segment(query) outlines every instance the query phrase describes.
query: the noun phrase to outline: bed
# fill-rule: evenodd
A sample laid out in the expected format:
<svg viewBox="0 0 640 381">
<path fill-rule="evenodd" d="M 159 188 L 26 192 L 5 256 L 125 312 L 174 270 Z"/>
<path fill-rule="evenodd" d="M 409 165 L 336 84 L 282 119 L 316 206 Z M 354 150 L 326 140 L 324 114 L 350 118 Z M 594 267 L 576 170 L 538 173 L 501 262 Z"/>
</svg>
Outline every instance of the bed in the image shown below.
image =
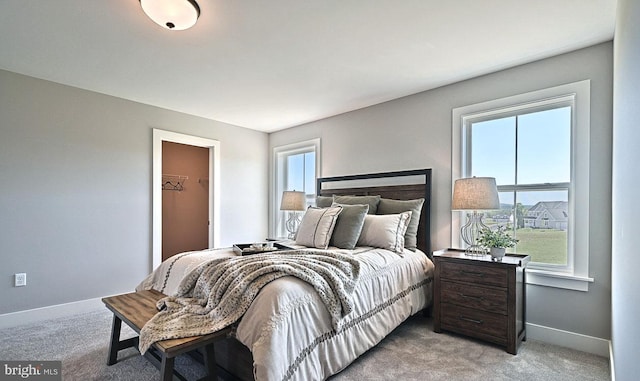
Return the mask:
<svg viewBox="0 0 640 381">
<path fill-rule="evenodd" d="M 334 263 L 336 258 L 352 263 L 347 272 L 356 272 L 355 277 L 339 284 L 349 291 L 348 305 L 342 304 L 342 315 L 337 317 L 324 292 L 311 282 L 306 282 L 295 276 L 280 276 L 262 286 L 238 320 L 232 324 L 233 333 L 229 339 L 216 344 L 216 358 L 222 371 L 244 380 L 323 380 L 341 371 L 362 354 L 374 346 L 411 315 L 429 310 L 432 302 L 433 265 L 431 258 L 429 221 L 430 217 L 431 169 L 321 178 L 317 180 L 317 203 L 325 207 L 308 209 L 304 216 L 295 241 L 282 243 L 292 251 L 281 251 L 279 258 L 308 257 L 327 254 Z M 168 295 L 184 295 L 186 281 L 191 279 L 191 289 L 202 282 L 200 274 L 206 266 L 217 271 L 217 267 L 207 265 L 238 256 L 231 248 L 182 253 L 168 259 L 139 284 L 137 290 L 154 289 Z M 357 241 L 353 240 L 354 232 L 352 215 L 361 223 Z M 187 323 L 173 322 L 190 332 L 198 332 Z M 254 263 L 270 256 L 261 254 L 253 258 Z M 323 236 L 317 232 L 325 228 L 328 233 Z M 168 307 L 175 300 L 185 298 L 169 298 Z M 189 291 L 202 297 L 202 291 Z M 323 216 L 316 220 L 313 215 Z"/>
</svg>

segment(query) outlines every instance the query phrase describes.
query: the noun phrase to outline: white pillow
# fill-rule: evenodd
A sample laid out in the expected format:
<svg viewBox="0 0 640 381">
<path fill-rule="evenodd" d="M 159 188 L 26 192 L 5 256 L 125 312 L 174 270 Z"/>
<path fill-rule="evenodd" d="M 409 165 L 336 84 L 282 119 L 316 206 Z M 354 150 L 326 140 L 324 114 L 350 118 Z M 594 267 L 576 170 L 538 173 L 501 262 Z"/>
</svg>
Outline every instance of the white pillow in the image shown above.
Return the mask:
<svg viewBox="0 0 640 381">
<path fill-rule="evenodd" d="M 411 218 L 411 211 L 407 211 L 399 214 L 379 215 L 366 215 L 361 233 L 356 246 L 371 246 L 391 250 L 400 253 L 404 251 L 404 236 Z"/>
<path fill-rule="evenodd" d="M 333 206 L 328 208 L 319 208 L 311 207 L 307 209 L 298 230 L 295 240 L 296 244 L 317 248 L 324 249 L 328 247 L 338 216 L 343 208 L 340 206 Z"/>
</svg>

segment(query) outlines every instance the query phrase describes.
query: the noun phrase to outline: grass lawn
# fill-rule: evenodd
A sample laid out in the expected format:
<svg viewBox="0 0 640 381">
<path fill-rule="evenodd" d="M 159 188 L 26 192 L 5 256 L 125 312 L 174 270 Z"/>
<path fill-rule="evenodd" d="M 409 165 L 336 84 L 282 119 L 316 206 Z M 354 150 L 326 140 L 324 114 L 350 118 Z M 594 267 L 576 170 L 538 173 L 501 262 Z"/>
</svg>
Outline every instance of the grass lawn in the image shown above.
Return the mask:
<svg viewBox="0 0 640 381">
<path fill-rule="evenodd" d="M 532 262 L 541 262 L 555 264 L 566 264 L 567 258 L 567 232 L 559 230 L 522 228 L 516 230 L 516 237 L 519 241 L 516 247 L 516 252 L 530 255 Z"/>
</svg>

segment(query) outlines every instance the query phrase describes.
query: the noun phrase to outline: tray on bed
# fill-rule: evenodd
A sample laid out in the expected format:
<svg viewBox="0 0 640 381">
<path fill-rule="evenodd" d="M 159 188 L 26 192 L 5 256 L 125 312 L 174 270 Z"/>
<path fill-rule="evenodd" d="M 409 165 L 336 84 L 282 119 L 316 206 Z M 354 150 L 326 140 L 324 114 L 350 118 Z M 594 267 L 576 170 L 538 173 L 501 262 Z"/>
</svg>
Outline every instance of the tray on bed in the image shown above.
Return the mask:
<svg viewBox="0 0 640 381">
<path fill-rule="evenodd" d="M 234 244 L 233 247 L 234 252 L 239 255 L 247 255 L 272 252 L 280 250 L 291 250 L 292 248 L 286 245 L 280 243 L 274 242 L 270 242 L 268 243 L 263 243 L 241 244 Z M 253 245 L 259 245 L 263 245 L 264 249 L 257 248 Z M 268 244 L 271 244 L 271 247 L 268 247 Z"/>
</svg>

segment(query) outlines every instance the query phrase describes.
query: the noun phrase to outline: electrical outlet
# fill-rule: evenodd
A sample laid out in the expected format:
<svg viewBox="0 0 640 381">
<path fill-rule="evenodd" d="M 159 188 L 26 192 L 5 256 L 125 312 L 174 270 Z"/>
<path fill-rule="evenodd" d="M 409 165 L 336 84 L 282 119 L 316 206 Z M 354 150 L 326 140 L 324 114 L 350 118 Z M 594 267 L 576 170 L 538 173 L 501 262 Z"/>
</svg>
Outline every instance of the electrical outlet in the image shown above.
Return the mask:
<svg viewBox="0 0 640 381">
<path fill-rule="evenodd" d="M 14 286 L 17 287 L 26 286 L 26 273 L 16 273 L 15 276 L 15 281 Z"/>
</svg>

